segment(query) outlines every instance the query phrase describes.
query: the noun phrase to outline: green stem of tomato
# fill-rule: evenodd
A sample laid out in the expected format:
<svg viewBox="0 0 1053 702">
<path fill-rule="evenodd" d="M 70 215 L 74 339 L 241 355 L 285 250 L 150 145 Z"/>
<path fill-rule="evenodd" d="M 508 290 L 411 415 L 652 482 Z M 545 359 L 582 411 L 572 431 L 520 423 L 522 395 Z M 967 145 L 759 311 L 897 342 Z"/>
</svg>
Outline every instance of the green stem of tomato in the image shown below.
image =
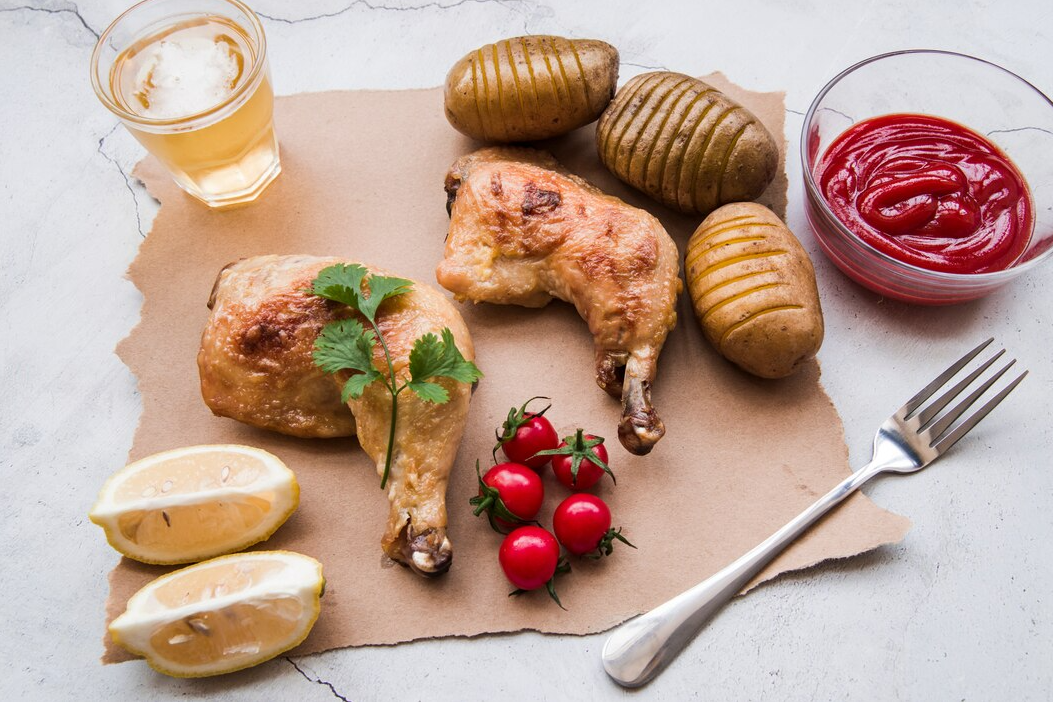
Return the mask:
<svg viewBox="0 0 1053 702">
<path fill-rule="evenodd" d="M 475 508 L 473 511 L 473 516 L 478 516 L 488 509 L 492 505 L 495 503 L 495 499 L 492 495 L 488 494 L 479 498 L 477 502 L 475 502 Z"/>
</svg>

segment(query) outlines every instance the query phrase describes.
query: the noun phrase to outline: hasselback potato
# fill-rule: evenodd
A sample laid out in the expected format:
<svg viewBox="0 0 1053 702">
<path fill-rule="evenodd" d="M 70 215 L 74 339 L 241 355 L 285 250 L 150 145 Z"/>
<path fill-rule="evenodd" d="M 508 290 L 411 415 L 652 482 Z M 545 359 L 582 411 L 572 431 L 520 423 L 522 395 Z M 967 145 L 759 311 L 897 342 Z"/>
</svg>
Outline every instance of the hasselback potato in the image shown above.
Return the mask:
<svg viewBox="0 0 1053 702">
<path fill-rule="evenodd" d="M 705 214 L 725 203 L 752 200 L 761 194 L 776 174 L 779 154 L 775 139 L 751 112 L 708 84 L 686 75 L 669 72 L 652 72 L 637 76 L 621 88 L 600 119 L 597 131 L 597 145 L 600 158 L 607 168 L 620 179 L 666 205 L 681 212 Z"/>
<path fill-rule="evenodd" d="M 706 337 L 719 353 L 748 372 L 766 378 L 778 378 L 792 374 L 802 363 L 816 354 L 823 340 L 824 326 L 813 266 L 800 242 L 773 212 L 756 203 L 733 203 L 717 209 L 704 220 L 689 240 L 686 255 L 686 278 L 694 310 Z"/>
<path fill-rule="evenodd" d="M 603 41 L 570 39 L 555 36 L 533 35 L 507 39 L 481 47 L 460 59 L 449 72 L 445 85 L 445 111 L 450 124 L 466 135 L 479 140 L 505 143 L 546 139 L 561 135 L 596 120 L 615 94 L 619 61 L 617 49 Z"/>
</svg>

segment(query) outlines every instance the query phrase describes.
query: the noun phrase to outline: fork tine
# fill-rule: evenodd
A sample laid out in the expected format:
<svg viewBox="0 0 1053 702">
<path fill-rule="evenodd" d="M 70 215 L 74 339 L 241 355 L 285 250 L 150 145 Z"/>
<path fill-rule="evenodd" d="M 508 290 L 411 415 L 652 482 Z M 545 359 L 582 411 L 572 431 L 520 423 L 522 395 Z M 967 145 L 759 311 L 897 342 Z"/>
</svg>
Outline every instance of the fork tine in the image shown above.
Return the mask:
<svg viewBox="0 0 1053 702">
<path fill-rule="evenodd" d="M 1012 359 L 992 376 L 973 391 L 964 399 L 951 409 L 941 418 L 926 429 L 925 436 L 933 442 L 940 438 L 953 423 L 1003 375 L 1016 361 Z M 981 370 L 986 369 L 991 363 L 987 363 Z M 970 379 L 977 374 L 970 375 Z"/>
<path fill-rule="evenodd" d="M 950 433 L 938 440 L 932 447 L 941 455 L 965 435 L 1005 398 L 1027 375 L 1029 371 L 1025 371 L 994 397 L 977 410 L 966 420 Z"/>
<path fill-rule="evenodd" d="M 945 407 L 967 388 L 1004 354 L 1006 350 L 1002 349 L 979 367 L 934 401 L 917 415 L 919 426 L 924 427 Z M 951 420 L 962 413 L 968 407 L 959 405 L 959 412 Z M 937 436 L 941 431 L 934 431 Z M 1005 372 L 1005 367 L 999 375 Z M 990 386 L 991 380 L 985 388 Z"/>
<path fill-rule="evenodd" d="M 899 411 L 905 416 L 910 416 L 926 400 L 956 374 L 977 355 L 994 341 L 993 337 L 982 343 L 953 364 L 949 368 L 927 385 L 906 403 Z"/>
</svg>

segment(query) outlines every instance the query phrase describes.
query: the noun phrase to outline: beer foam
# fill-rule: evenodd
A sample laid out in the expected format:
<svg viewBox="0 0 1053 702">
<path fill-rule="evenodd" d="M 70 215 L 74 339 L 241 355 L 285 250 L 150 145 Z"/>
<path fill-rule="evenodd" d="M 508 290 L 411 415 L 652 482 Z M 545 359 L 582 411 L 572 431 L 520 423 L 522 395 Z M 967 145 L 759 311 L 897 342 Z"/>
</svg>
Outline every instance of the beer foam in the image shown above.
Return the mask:
<svg viewBox="0 0 1053 702">
<path fill-rule="evenodd" d="M 184 37 L 165 39 L 149 48 L 150 54 L 143 62 L 136 77 L 135 89 L 145 100 L 146 107 L 141 112 L 144 116 L 157 119 L 168 119 L 188 116 L 208 109 L 220 103 L 232 93 L 241 69 L 236 49 L 222 38 Z"/>
</svg>

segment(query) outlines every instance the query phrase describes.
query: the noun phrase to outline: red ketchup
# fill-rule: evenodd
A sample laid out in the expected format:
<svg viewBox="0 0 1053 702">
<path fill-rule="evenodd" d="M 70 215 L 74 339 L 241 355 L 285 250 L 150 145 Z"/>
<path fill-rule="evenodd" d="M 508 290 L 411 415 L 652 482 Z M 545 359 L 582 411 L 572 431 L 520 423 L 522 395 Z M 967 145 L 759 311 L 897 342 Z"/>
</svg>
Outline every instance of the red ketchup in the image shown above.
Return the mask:
<svg viewBox="0 0 1053 702">
<path fill-rule="evenodd" d="M 1026 182 L 1016 167 L 996 146 L 977 133 L 945 119 L 925 115 L 895 114 L 868 119 L 853 126 L 832 143 L 814 169 L 822 194 L 836 217 L 867 244 L 895 259 L 929 270 L 956 273 L 981 273 L 1006 269 L 1020 257 L 1031 236 L 1033 207 Z"/>
</svg>

